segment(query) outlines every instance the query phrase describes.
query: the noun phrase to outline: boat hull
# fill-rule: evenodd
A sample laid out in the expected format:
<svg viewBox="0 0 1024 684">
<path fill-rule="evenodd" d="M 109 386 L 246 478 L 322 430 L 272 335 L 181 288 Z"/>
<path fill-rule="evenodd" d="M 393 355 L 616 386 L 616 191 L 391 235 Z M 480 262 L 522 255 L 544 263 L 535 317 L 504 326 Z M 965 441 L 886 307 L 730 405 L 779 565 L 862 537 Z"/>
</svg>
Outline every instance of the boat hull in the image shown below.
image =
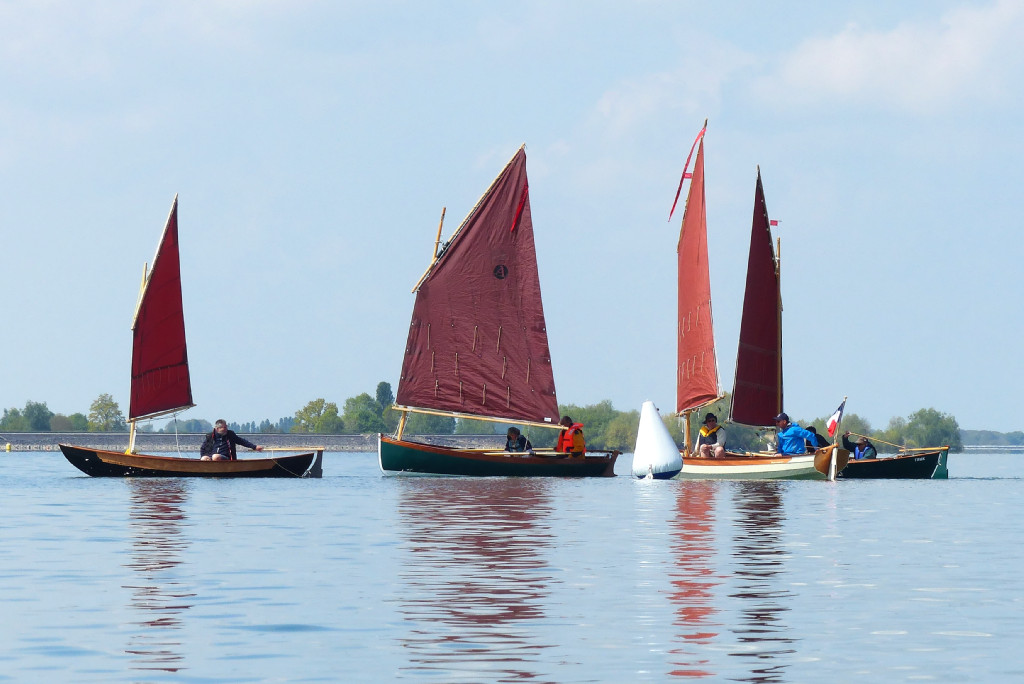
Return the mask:
<svg viewBox="0 0 1024 684">
<path fill-rule="evenodd" d="M 598 456 L 588 455 L 582 458 L 575 458 L 560 454 L 544 455 L 460 449 L 401 440 L 383 435 L 378 435 L 378 455 L 381 471 L 388 475 L 409 475 L 507 477 L 614 477 L 614 465 L 619 452 L 612 452 Z"/>
<path fill-rule="evenodd" d="M 88 475 L 95 477 L 190 477 L 257 478 L 321 477 L 322 451 L 270 458 L 244 459 L 229 461 L 204 461 L 199 459 L 124 453 L 60 444 L 60 449 L 71 464 Z"/>
<path fill-rule="evenodd" d="M 750 479 L 754 480 L 775 479 L 802 479 L 815 480 L 826 479 L 827 471 L 821 473 L 816 466 L 816 454 L 786 456 L 753 454 L 727 453 L 725 458 L 705 458 L 683 455 L 683 468 L 673 479 L 735 480 Z M 819 453 L 818 460 L 822 461 Z"/>
<path fill-rule="evenodd" d="M 841 479 L 948 479 L 948 447 L 932 451 L 922 452 L 887 458 L 851 460 L 837 477 Z"/>
</svg>

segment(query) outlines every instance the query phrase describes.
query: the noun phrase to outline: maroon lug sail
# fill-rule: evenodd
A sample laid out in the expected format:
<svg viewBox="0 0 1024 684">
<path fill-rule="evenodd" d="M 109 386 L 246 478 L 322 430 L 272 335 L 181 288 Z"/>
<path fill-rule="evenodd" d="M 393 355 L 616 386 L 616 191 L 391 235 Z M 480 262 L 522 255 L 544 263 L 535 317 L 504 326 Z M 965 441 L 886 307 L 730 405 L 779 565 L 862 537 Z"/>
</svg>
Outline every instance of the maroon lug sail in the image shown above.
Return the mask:
<svg viewBox="0 0 1024 684">
<path fill-rule="evenodd" d="M 177 216 L 177 197 L 175 197 L 157 252 L 142 291 L 133 326 L 133 345 L 131 390 L 129 416 L 130 420 L 166 412 L 193 405 L 186 346 L 181 287 Z"/>
<path fill-rule="evenodd" d="M 426 409 L 524 421 L 558 423 L 558 410 L 538 273 L 529 196 L 525 149 L 520 148 L 443 250 L 418 287 L 396 400 L 397 405 Z"/>
<path fill-rule="evenodd" d="M 718 398 L 719 390 L 712 317 L 705 200 L 703 140 L 701 139 L 698 150 L 687 199 L 677 249 L 678 268 L 677 389 L 676 412 L 680 413 L 700 407 Z"/>
<path fill-rule="evenodd" d="M 730 419 L 739 423 L 756 426 L 771 426 L 775 415 L 782 411 L 782 358 L 781 295 L 778 265 L 772 240 L 760 173 L 758 169 L 747 272 Z"/>
</svg>

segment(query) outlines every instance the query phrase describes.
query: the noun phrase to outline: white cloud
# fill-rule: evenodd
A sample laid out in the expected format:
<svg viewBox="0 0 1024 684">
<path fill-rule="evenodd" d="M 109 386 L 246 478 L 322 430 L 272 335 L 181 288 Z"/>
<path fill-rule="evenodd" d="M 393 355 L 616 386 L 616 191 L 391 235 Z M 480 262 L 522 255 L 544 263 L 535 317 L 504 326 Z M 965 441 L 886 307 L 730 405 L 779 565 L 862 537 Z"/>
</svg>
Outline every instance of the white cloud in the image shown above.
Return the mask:
<svg viewBox="0 0 1024 684">
<path fill-rule="evenodd" d="M 781 60 L 775 73 L 755 83 L 755 95 L 781 108 L 814 105 L 854 105 L 921 112 L 934 108 L 968 104 L 971 98 L 996 98 L 1016 89 L 1021 61 L 1019 42 L 1024 30 L 1024 3 L 1020 0 L 1002 0 L 984 7 L 966 7 L 952 10 L 933 22 L 904 23 L 888 31 L 871 31 L 851 24 L 835 36 L 805 40 Z"/>
<path fill-rule="evenodd" d="M 621 81 L 603 93 L 593 108 L 588 125 L 602 131 L 606 137 L 613 140 L 626 137 L 654 121 L 662 121 L 668 112 L 691 114 L 694 121 L 711 114 L 721 100 L 723 88 L 739 72 L 749 67 L 754 61 L 753 56 L 725 43 L 714 44 L 703 40 L 691 40 L 685 54 L 681 55 L 678 68 Z"/>
</svg>

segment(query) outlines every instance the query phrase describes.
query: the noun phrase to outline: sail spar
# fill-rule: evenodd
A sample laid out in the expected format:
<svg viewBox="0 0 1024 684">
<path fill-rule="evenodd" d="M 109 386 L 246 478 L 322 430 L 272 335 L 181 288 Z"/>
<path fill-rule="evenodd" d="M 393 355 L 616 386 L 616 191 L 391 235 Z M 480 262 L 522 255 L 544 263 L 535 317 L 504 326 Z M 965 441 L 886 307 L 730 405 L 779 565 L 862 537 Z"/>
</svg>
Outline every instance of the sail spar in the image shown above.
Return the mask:
<svg viewBox="0 0 1024 684">
<path fill-rule="evenodd" d="M 697 408 L 715 400 L 719 395 L 718 376 L 713 331 L 705 201 L 703 141 L 701 137 L 686 203 L 677 249 L 678 270 L 677 389 L 676 412 L 680 413 Z"/>
<path fill-rule="evenodd" d="M 778 264 L 772 240 L 760 173 L 758 168 L 746 281 L 736 366 L 736 373 L 730 413 L 732 421 L 753 426 L 771 426 L 775 415 L 783 410 L 781 293 Z"/>
<path fill-rule="evenodd" d="M 418 287 L 396 399 L 399 406 L 493 418 L 557 424 L 558 410 L 538 273 L 524 148 L 520 148 L 453 236 Z"/>
<path fill-rule="evenodd" d="M 162 414 L 193 405 L 187 356 L 181 286 L 177 215 L 177 196 L 175 198 L 151 267 L 144 281 L 133 325 L 133 346 L 129 421 Z"/>
</svg>

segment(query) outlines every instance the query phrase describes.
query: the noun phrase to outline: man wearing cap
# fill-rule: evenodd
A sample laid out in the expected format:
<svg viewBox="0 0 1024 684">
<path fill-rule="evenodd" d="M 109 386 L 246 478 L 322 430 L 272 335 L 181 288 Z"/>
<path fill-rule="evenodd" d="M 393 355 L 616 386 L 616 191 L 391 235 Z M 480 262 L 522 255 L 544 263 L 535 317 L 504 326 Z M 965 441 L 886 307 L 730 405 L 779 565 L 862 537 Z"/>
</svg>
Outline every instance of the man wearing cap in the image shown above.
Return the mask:
<svg viewBox="0 0 1024 684">
<path fill-rule="evenodd" d="M 704 424 L 700 429 L 698 439 L 694 451 L 694 455 L 706 458 L 721 458 L 725 456 L 726 433 L 724 429 L 718 425 L 716 415 L 710 412 L 705 416 Z"/>
<path fill-rule="evenodd" d="M 855 444 L 851 442 L 847 437 L 852 433 L 848 431 L 843 434 L 843 447 L 852 453 L 855 460 L 868 459 L 873 459 L 877 458 L 877 450 L 865 436 L 859 436 Z"/>
<path fill-rule="evenodd" d="M 777 441 L 776 452 L 781 455 L 794 455 L 806 453 L 806 441 L 816 441 L 816 435 L 794 423 L 791 423 L 786 413 L 779 413 L 774 419 L 777 429 Z"/>
</svg>

